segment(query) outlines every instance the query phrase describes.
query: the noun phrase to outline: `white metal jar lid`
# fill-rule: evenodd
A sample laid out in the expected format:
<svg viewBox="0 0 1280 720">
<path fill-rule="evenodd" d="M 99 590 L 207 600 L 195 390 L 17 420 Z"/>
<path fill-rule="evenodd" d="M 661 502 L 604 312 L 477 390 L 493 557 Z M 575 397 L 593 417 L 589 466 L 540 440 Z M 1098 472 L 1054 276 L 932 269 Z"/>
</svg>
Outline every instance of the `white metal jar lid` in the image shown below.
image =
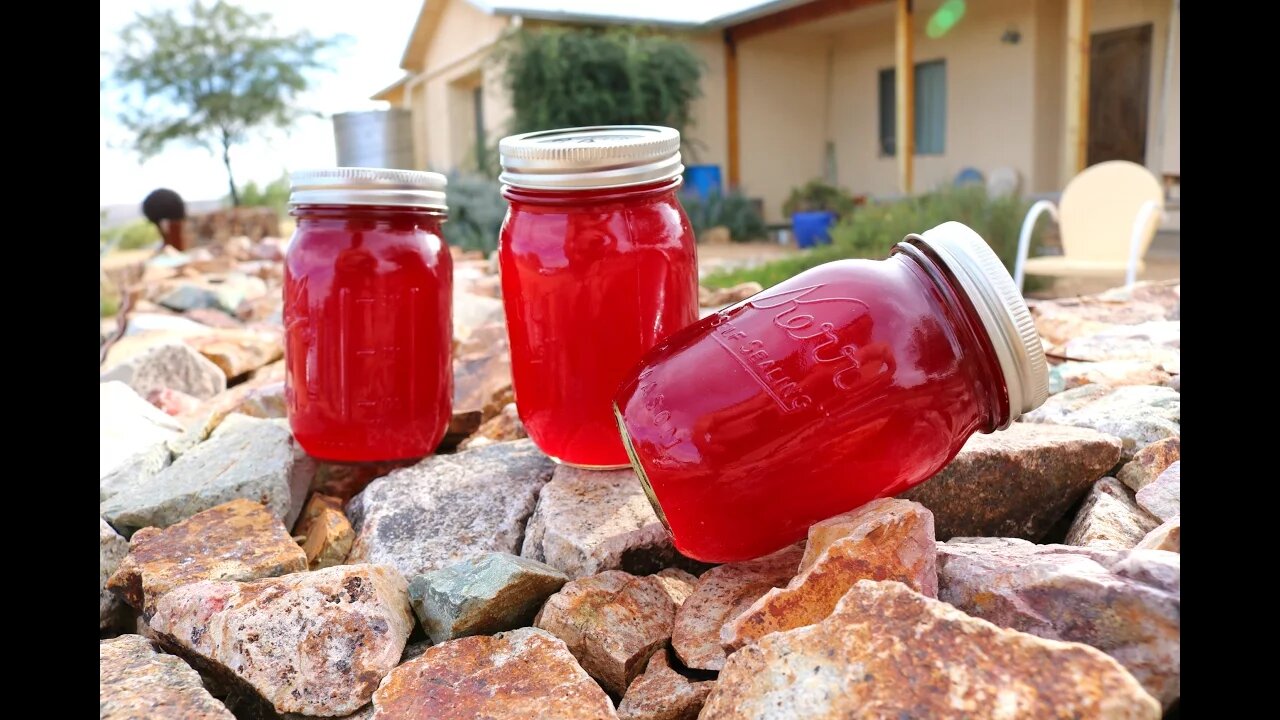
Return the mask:
<svg viewBox="0 0 1280 720">
<path fill-rule="evenodd" d="M 448 181 L 444 175 L 432 172 L 376 168 L 339 167 L 335 168 L 298 170 L 290 174 L 291 192 L 289 201 L 291 205 L 367 205 L 421 207 L 443 211 L 447 210 L 445 189 Z"/>
<path fill-rule="evenodd" d="M 1048 397 L 1048 368 L 1042 344 L 1027 305 L 1002 262 L 978 233 L 962 223 L 949 221 L 918 235 L 908 235 L 903 242 L 913 245 L 921 245 L 931 249 L 954 276 L 972 302 L 996 353 L 1008 392 L 1009 416 L 999 429 L 1005 429 L 1020 415 L 1039 407 Z"/>
<path fill-rule="evenodd" d="M 498 180 L 505 184 L 527 189 L 550 190 L 605 189 L 662 181 L 680 175 L 684 169 L 681 160 L 679 131 L 669 127 L 640 125 L 584 127 L 532 132 L 503 138 L 498 145 L 502 170 Z"/>
</svg>

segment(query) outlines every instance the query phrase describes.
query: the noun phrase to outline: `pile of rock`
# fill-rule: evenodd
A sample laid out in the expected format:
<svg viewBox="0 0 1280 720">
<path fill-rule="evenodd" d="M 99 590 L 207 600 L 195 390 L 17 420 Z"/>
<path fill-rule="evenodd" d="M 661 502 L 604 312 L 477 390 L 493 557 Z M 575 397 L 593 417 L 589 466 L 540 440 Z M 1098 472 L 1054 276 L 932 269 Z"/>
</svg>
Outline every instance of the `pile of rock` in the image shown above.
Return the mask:
<svg viewBox="0 0 1280 720">
<path fill-rule="evenodd" d="M 279 355 L 248 339 L 279 333 L 278 308 L 262 315 L 278 286 L 255 298 L 258 320 L 233 316 L 219 300 L 206 307 L 240 324 L 224 328 L 185 311 L 141 311 L 142 326 L 115 346 L 101 385 L 100 682 L 102 717 L 601 718 L 672 720 L 689 718 L 990 717 L 1158 717 L 1180 697 L 1178 285 L 1147 285 L 1079 300 L 1036 303 L 1034 313 L 1054 365 L 1055 395 L 1007 432 L 975 436 L 942 473 L 898 498 L 881 499 L 813 526 L 806 540 L 767 557 L 712 567 L 679 556 L 631 471 L 595 472 L 556 465 L 526 439 L 512 402 L 501 312 L 488 262 L 459 258 L 463 315 L 455 340 L 461 394 L 447 452 L 411 464 L 353 467 L 317 462 L 298 449 L 284 420 Z"/>
</svg>

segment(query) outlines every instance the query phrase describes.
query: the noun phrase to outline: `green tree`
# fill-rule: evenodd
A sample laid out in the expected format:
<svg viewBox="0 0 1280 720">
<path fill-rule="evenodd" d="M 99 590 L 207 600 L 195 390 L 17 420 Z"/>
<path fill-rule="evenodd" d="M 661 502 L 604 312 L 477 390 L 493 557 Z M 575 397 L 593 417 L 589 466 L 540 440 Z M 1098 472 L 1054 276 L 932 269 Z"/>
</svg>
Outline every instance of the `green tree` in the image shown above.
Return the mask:
<svg viewBox="0 0 1280 720">
<path fill-rule="evenodd" d="M 327 67 L 321 55 L 340 38 L 319 39 L 304 31 L 286 35 L 277 33 L 268 14 L 255 14 L 221 0 L 210 3 L 194 0 L 185 16 L 168 9 L 139 15 L 121 32 L 122 47 L 115 55 L 114 79 L 126 90 L 125 107 L 119 119 L 135 136 L 134 147 L 145 158 L 155 154 L 172 141 L 181 141 L 222 152 L 233 204 L 241 204 L 231 167 L 230 148 L 245 141 L 251 131 L 265 126 L 286 127 L 306 113 L 296 107 L 294 100 L 309 87 L 308 71 Z"/>
</svg>

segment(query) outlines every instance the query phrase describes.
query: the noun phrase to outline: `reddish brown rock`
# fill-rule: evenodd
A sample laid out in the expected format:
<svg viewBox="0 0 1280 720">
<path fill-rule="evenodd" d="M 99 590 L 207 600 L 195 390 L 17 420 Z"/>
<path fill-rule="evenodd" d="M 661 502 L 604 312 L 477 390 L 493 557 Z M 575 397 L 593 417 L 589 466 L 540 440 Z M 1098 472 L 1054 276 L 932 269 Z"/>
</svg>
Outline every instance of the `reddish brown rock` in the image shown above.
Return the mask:
<svg viewBox="0 0 1280 720">
<path fill-rule="evenodd" d="M 631 683 L 618 708 L 619 720 L 695 720 L 713 686 L 715 681 L 691 681 L 670 668 L 667 650 L 663 649 L 656 652 L 649 661 L 644 673 Z"/>
<path fill-rule="evenodd" d="M 617 720 L 611 700 L 578 664 L 561 640 L 542 630 L 525 628 L 491 636 L 469 636 L 430 647 L 420 656 L 392 670 L 375 693 L 373 720 L 408 720 L 434 718 L 472 718 L 488 720 L 530 720 L 536 718 L 554 718 L 558 720 Z"/>
<path fill-rule="evenodd" d="M 125 635 L 100 642 L 100 720 L 138 720 L 142 718 L 181 718 L 185 720 L 235 720 L 234 715 L 205 689 L 198 673 L 177 657 L 157 653 L 149 640 L 137 635 Z"/>
<path fill-rule="evenodd" d="M 697 584 L 698 578 L 690 573 L 678 568 L 667 568 L 653 575 L 654 579 L 661 583 L 664 590 L 674 603 L 677 609 L 681 607 L 685 601 L 692 593 Z"/>
<path fill-rule="evenodd" d="M 904 500 L 886 498 L 873 501 L 855 510 L 818 523 L 810 529 L 810 544 L 801 563 L 802 572 L 785 587 L 770 590 L 736 618 L 725 624 L 721 631 L 721 640 L 728 653 L 769 634 L 814 624 L 827 617 L 850 588 L 860 580 L 897 580 L 930 597 L 936 597 L 938 585 L 933 520 L 932 514 L 920 504 Z"/>
<path fill-rule="evenodd" d="M 1100 718 L 1122 720 L 1154 720 L 1160 717 L 1160 706 L 1117 661 L 1084 644 L 1058 642 L 1003 628 L 970 616 L 941 601 L 930 599 L 897 582 L 861 580 L 850 590 L 827 619 L 818 624 L 770 635 L 730 656 L 699 717 L 703 720 L 774 718 L 809 720 L 861 717 L 892 718 Z"/>
<path fill-rule="evenodd" d="M 482 423 L 475 433 L 461 443 L 458 449 L 463 450 L 488 444 L 516 440 L 529 437 L 519 417 L 515 404 L 511 402 L 501 410 L 498 414 Z"/>
<path fill-rule="evenodd" d="M 206 581 L 182 586 L 160 597 L 148 626 L 167 650 L 181 654 L 203 670 L 247 693 L 257 696 L 276 713 L 294 712 L 319 716 L 335 716 L 352 713 L 368 703 L 379 683 L 398 662 L 413 624 L 404 578 L 391 567 L 369 565 L 347 565 L 247 583 Z"/>
<path fill-rule="evenodd" d="M 342 502 L 337 498 L 319 493 L 313 493 L 295 526 L 294 534 L 299 537 L 306 556 L 309 569 L 315 570 L 342 564 L 347 558 L 355 537 L 354 530 L 342 510 Z"/>
<path fill-rule="evenodd" d="M 352 464 L 321 462 L 317 463 L 314 477 L 311 483 L 311 489 L 316 493 L 324 494 L 338 499 L 344 503 L 359 493 L 375 479 L 385 476 L 398 469 L 415 465 L 415 460 Z"/>
<path fill-rule="evenodd" d="M 200 405 L 202 401 L 198 398 L 178 390 L 167 388 L 153 388 L 146 396 L 147 401 L 168 415 L 175 417 L 181 416 L 195 411 Z"/>
<path fill-rule="evenodd" d="M 261 368 L 283 357 L 283 332 L 258 329 L 221 329 L 209 335 L 187 338 L 186 342 L 219 367 L 229 379 Z"/>
<path fill-rule="evenodd" d="M 1117 478 L 1135 492 L 1156 480 L 1158 476 L 1174 462 L 1180 460 L 1180 437 L 1174 436 L 1153 442 L 1137 452 L 1131 460 L 1123 466 L 1117 474 Z"/>
<path fill-rule="evenodd" d="M 1175 516 L 1149 532 L 1137 545 L 1137 549 L 1163 550 L 1180 553 L 1180 516 Z"/>
<path fill-rule="evenodd" d="M 642 670 L 652 654 L 670 639 L 677 608 L 662 582 L 652 576 L 637 577 L 623 571 L 607 571 L 596 575 L 569 582 L 557 593 L 549 598 L 535 619 L 534 626 L 547 631 L 564 641 L 583 668 L 607 690 L 620 696 Z"/>
<path fill-rule="evenodd" d="M 1147 484 L 1137 492 L 1135 498 L 1138 505 L 1162 521 L 1168 520 L 1180 514 L 1180 459 L 1171 464 L 1153 481 Z"/>
<path fill-rule="evenodd" d="M 284 381 L 280 380 L 268 383 L 255 388 L 247 394 L 234 411 L 254 417 L 265 418 L 287 418 Z"/>
<path fill-rule="evenodd" d="M 749 561 L 725 564 L 711 569 L 701 575 L 693 592 L 678 610 L 672 635 L 672 646 L 680 660 L 691 669 L 719 670 L 723 667 L 726 655 L 721 645 L 720 634 L 722 626 L 735 618 L 771 589 L 785 585 L 795 576 L 803 551 L 802 545 L 796 544 L 771 555 Z"/>
<path fill-rule="evenodd" d="M 148 527 L 137 531 L 130 540 L 129 552 L 108 582 L 108 587 L 135 608 L 151 613 L 157 599 L 174 588 L 203 580 L 254 580 L 306 570 L 306 557 L 278 518 L 260 503 L 244 499 L 235 499 L 196 514 L 185 520 L 163 529 Z"/>
</svg>

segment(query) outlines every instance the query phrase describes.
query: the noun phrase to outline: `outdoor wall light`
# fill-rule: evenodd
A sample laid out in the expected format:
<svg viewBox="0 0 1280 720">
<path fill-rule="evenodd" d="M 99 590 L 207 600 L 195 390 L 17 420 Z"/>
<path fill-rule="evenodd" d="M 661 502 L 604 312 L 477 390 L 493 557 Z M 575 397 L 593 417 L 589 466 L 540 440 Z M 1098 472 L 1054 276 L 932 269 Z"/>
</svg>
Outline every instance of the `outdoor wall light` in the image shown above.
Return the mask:
<svg viewBox="0 0 1280 720">
<path fill-rule="evenodd" d="M 1021 38 L 1021 32 L 1015 28 L 1011 28 L 1006 30 L 1000 38 L 1001 42 L 1006 44 L 1015 45 L 1019 43 Z"/>
</svg>

